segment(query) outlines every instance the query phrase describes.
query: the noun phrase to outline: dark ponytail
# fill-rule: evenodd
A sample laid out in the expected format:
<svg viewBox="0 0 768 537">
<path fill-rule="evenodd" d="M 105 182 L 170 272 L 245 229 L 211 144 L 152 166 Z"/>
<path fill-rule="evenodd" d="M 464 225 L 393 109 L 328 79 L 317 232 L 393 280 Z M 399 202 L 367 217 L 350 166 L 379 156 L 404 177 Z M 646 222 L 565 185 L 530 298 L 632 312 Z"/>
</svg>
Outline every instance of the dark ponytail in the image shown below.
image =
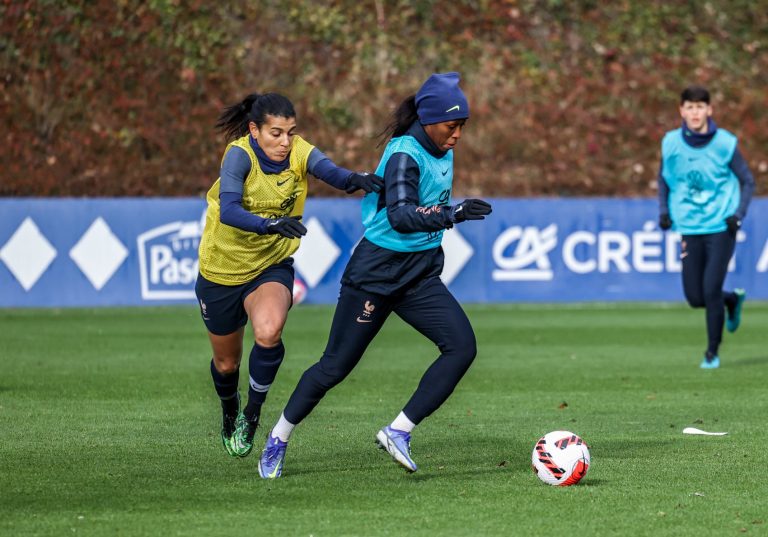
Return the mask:
<svg viewBox="0 0 768 537">
<path fill-rule="evenodd" d="M 295 118 L 296 114 L 292 102 L 286 97 L 276 93 L 269 93 L 261 95 L 254 93 L 247 96 L 240 102 L 223 109 L 215 125 L 216 129 L 223 133 L 228 141 L 246 135 L 249 131 L 249 124 L 252 120 L 259 129 L 265 123 L 267 115 L 288 118 Z"/>
<path fill-rule="evenodd" d="M 411 95 L 401 102 L 393 114 L 390 122 L 379 135 L 380 141 L 379 145 L 385 143 L 391 138 L 398 137 L 404 135 L 410 127 L 418 118 L 415 100 L 417 96 Z"/>
</svg>

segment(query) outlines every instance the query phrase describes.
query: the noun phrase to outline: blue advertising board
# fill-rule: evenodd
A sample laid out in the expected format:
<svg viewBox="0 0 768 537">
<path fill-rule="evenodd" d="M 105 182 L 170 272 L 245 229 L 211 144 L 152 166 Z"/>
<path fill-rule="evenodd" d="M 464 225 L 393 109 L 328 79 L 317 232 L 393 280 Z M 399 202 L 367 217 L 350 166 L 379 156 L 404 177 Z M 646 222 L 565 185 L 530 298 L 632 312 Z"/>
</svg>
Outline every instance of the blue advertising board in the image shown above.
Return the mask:
<svg viewBox="0 0 768 537">
<path fill-rule="evenodd" d="M 463 223 L 445 233 L 446 265 L 442 277 L 459 300 L 466 302 L 526 302 L 683 300 L 680 281 L 679 234 L 658 230 L 656 200 L 601 198 L 535 199 L 492 199 L 494 211 L 485 221 Z M 195 302 L 194 283 L 197 273 L 197 250 L 204 223 L 205 200 L 194 198 L 164 198 L 74 199 L 0 198 L 0 307 L 53 307 L 173 304 Z M 335 303 L 343 270 L 362 233 L 359 198 L 339 199 L 308 199 L 304 219 L 308 232 L 294 258 L 297 275 L 306 284 L 308 303 Z M 751 298 L 768 299 L 768 228 L 757 216 L 768 209 L 768 199 L 755 199 L 740 233 L 725 287 L 745 287 Z"/>
</svg>

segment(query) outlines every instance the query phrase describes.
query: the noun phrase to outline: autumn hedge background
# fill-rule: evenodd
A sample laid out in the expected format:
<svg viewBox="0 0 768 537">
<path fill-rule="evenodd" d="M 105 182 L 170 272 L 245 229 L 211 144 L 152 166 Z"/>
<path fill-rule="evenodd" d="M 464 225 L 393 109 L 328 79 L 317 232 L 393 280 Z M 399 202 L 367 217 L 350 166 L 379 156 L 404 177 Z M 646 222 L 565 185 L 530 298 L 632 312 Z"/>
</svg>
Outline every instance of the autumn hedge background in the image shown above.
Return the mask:
<svg viewBox="0 0 768 537">
<path fill-rule="evenodd" d="M 0 119 L 0 196 L 201 196 L 216 177 L 224 142 L 212 128 L 220 109 L 253 91 L 280 91 L 295 101 L 301 133 L 343 166 L 372 171 L 381 152 L 374 137 L 386 123 L 391 110 L 433 71 L 459 70 L 472 107 L 471 121 L 457 153 L 456 195 L 501 196 L 654 195 L 662 133 L 678 126 L 677 106 L 680 90 L 691 82 L 707 85 L 713 93 L 716 121 L 736 134 L 764 195 L 768 173 L 768 3 L 764 0 L 699 1 L 481 0 L 380 0 L 211 2 L 170 0 L 0 1 Z M 313 193 L 333 196 L 332 189 L 314 181 Z"/>
</svg>

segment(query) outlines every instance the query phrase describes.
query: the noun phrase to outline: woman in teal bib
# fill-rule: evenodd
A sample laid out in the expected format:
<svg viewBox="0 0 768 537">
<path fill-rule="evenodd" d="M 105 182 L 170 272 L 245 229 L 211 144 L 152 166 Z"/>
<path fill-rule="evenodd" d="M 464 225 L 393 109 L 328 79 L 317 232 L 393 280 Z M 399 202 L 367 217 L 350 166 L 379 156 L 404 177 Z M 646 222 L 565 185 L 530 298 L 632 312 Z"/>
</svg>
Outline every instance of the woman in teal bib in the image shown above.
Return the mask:
<svg viewBox="0 0 768 537">
<path fill-rule="evenodd" d="M 295 426 L 306 418 L 327 392 L 351 372 L 390 314 L 394 313 L 436 344 L 440 354 L 423 375 L 415 392 L 392 422 L 378 431 L 376 441 L 400 465 L 413 473 L 417 468 L 410 455 L 410 432 L 425 418 L 440 407 L 450 395 L 475 358 L 476 344 L 474 332 L 464 311 L 440 279 L 444 260 L 441 242 L 444 230 L 466 220 L 481 220 L 492 210 L 484 200 L 472 199 L 453 205 L 451 199 L 453 176 L 453 150 L 460 138 L 469 113 L 467 100 L 459 87 L 459 73 L 432 74 L 417 93 L 402 102 L 385 134 L 391 136 L 376 172 L 385 179 L 383 191 L 365 197 L 361 206 L 365 233 L 347 265 L 326 349 L 319 361 L 305 371 L 276 425 L 269 434 L 259 465 L 259 472 L 262 478 L 275 478 L 281 475 L 288 440 Z"/>
<path fill-rule="evenodd" d="M 681 249 L 683 289 L 687 300 L 692 307 L 706 308 L 708 345 L 700 366 L 708 370 L 720 366 L 719 349 L 726 317 L 728 330 L 733 333 L 739 326 L 745 293 L 742 288 L 729 292 L 722 289 L 736 241 L 736 234 L 746 213 L 754 188 L 754 179 L 737 146 L 737 137 L 716 125 L 712 118 L 709 92 L 702 87 L 692 86 L 682 92 L 680 110 L 683 121 L 682 127 L 665 134 L 662 143 L 662 161 L 659 176 L 660 227 L 665 230 L 673 229 L 682 235 Z"/>
</svg>

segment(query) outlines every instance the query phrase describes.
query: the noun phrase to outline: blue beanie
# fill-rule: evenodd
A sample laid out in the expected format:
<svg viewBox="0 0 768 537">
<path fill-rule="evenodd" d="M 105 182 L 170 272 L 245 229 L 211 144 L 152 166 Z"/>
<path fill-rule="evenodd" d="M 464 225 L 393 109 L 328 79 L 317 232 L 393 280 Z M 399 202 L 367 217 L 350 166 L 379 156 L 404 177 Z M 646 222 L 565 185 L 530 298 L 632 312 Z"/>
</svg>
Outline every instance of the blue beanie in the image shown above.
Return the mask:
<svg viewBox="0 0 768 537">
<path fill-rule="evenodd" d="M 469 118 L 469 108 L 467 100 L 459 85 L 459 73 L 455 72 L 439 73 L 431 75 L 417 92 L 415 101 L 419 120 L 422 125 L 426 125 L 461 119 Z"/>
</svg>

